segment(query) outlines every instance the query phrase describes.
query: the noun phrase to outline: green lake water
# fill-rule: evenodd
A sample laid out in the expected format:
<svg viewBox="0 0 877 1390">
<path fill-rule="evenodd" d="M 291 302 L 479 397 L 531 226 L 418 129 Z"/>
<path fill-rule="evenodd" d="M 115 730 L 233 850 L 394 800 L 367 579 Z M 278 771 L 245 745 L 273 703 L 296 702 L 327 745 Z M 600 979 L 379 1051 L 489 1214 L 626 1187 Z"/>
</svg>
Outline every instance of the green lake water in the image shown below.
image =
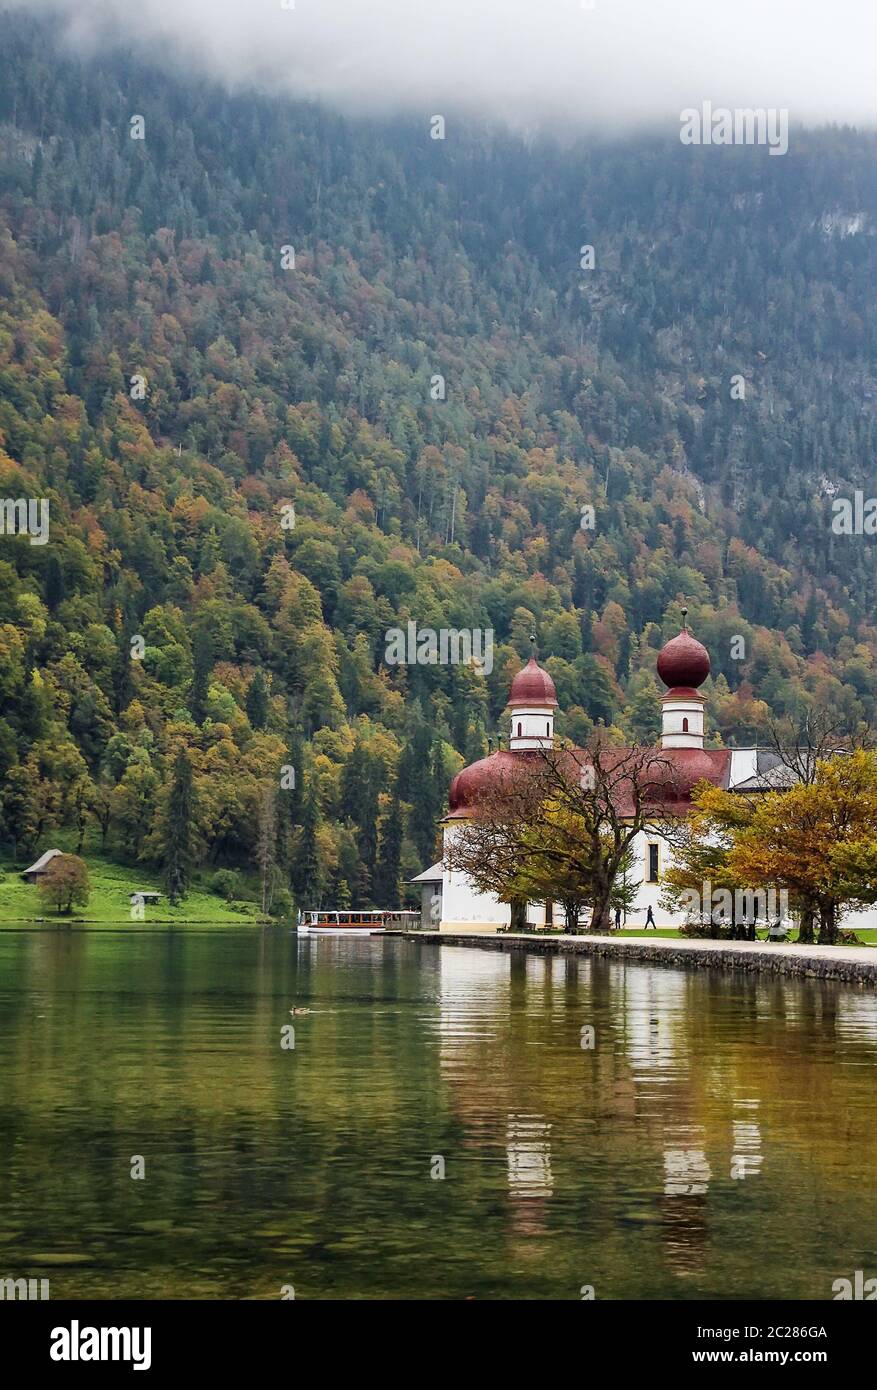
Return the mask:
<svg viewBox="0 0 877 1390">
<path fill-rule="evenodd" d="M 52 1298 L 279 1298 L 285 1285 L 299 1298 L 577 1298 L 591 1285 L 598 1299 L 831 1298 L 833 1279 L 877 1272 L 877 995 L 834 984 L 518 954 L 389 939 L 305 939 L 277 929 L 151 930 L 0 932 L 0 1277 L 49 1277 Z M 131 1179 L 133 1156 L 143 1156 L 145 1178 Z M 295 1047 L 280 1045 L 291 1023 Z"/>
</svg>

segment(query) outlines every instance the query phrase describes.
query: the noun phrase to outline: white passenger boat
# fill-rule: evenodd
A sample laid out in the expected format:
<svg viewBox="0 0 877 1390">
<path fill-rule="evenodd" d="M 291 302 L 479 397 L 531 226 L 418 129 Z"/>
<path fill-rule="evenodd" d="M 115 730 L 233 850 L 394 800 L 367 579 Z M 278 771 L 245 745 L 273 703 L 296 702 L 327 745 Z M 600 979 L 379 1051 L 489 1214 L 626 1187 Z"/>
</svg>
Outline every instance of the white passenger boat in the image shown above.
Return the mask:
<svg viewBox="0 0 877 1390">
<path fill-rule="evenodd" d="M 301 912 L 297 931 L 302 934 L 324 935 L 369 936 L 384 934 L 386 929 L 385 919 L 388 914 L 383 910 L 319 910 Z"/>
</svg>

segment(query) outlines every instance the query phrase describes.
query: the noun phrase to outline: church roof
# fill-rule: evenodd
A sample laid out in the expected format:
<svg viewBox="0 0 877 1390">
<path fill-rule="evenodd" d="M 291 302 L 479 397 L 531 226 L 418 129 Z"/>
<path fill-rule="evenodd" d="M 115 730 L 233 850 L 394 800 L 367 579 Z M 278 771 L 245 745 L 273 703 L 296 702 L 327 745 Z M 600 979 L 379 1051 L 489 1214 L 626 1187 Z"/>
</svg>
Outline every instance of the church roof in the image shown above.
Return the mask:
<svg viewBox="0 0 877 1390">
<path fill-rule="evenodd" d="M 480 794 L 489 787 L 497 786 L 539 756 L 531 752 L 514 752 L 504 749 L 500 749 L 462 769 L 452 780 L 449 790 L 449 819 L 464 818 L 471 807 L 477 803 Z"/>
<path fill-rule="evenodd" d="M 727 790 L 730 782 L 731 749 L 709 750 L 685 747 L 655 748 L 652 765 L 645 770 L 650 784 L 663 789 L 662 795 L 655 800 L 655 812 L 666 815 L 685 815 L 691 806 L 691 793 L 697 782 L 706 781 L 719 788 Z M 466 819 L 486 789 L 499 787 L 523 767 L 537 768 L 543 758 L 539 751 L 512 752 L 503 748 L 461 770 L 452 781 L 449 792 L 449 811 L 445 820 Z M 587 750 L 569 749 L 558 754 L 567 763 L 570 780 L 578 778 L 590 759 Z M 601 755 L 604 766 L 611 767 L 614 761 L 620 765 L 631 750 L 623 747 L 606 747 Z M 624 804 L 623 776 L 619 788 L 620 803 L 616 808 L 621 815 L 632 814 L 634 801 L 629 797 L 629 805 Z"/>
<path fill-rule="evenodd" d="M 654 804 L 657 814 L 684 815 L 691 807 L 691 793 L 697 782 L 706 781 L 724 790 L 731 784 L 732 750 L 694 747 L 655 747 L 652 765 L 643 767 L 643 776 L 660 794 Z M 448 820 L 467 818 L 487 790 L 496 788 L 520 770 L 537 766 L 543 754 L 538 750 L 499 750 L 462 769 L 450 783 Z M 665 644 L 657 658 L 657 671 L 666 685 L 672 687 L 664 699 L 699 698 L 698 689 L 710 673 L 710 659 L 706 648 L 686 628 Z M 507 707 L 557 707 L 556 687 L 551 677 L 532 656 L 512 681 Z M 571 780 L 578 779 L 589 758 L 588 750 L 570 749 L 560 753 Z M 631 754 L 629 749 L 606 746 L 601 755 L 602 765 L 611 768 L 614 758 L 620 765 Z M 624 791 L 625 773 L 618 767 L 618 799 L 629 798 L 630 810 L 619 804 L 617 808 L 622 815 L 633 814 L 633 794 Z M 754 762 L 747 775 L 756 771 Z"/>
<path fill-rule="evenodd" d="M 678 635 L 665 644 L 657 658 L 657 672 L 666 686 L 673 688 L 673 693 L 681 693 L 678 688 L 685 688 L 687 692 L 694 692 L 706 679 L 710 672 L 710 659 L 706 648 L 684 628 Z"/>
<path fill-rule="evenodd" d="M 441 860 L 436 863 L 407 881 L 410 883 L 421 883 L 425 884 L 440 883 L 443 881 L 444 866 Z"/>
<path fill-rule="evenodd" d="M 755 750 L 755 767 L 750 776 L 732 783 L 732 791 L 758 791 L 785 790 L 799 782 L 798 774 L 774 750 Z"/>
<path fill-rule="evenodd" d="M 515 676 L 512 680 L 508 702 L 508 707 L 523 706 L 534 706 L 557 707 L 556 689 L 550 674 L 536 662 L 535 657 L 531 657 L 527 664 Z"/>
</svg>

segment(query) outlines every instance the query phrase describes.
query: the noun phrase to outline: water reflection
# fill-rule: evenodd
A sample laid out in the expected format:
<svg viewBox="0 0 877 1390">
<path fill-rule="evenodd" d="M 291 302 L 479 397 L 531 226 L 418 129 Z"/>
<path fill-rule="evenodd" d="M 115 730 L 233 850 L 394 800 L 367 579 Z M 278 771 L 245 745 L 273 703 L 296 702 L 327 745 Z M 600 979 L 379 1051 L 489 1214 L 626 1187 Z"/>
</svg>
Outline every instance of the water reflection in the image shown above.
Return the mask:
<svg viewBox="0 0 877 1390">
<path fill-rule="evenodd" d="M 733 1128 L 733 1139 L 730 1175 L 732 1179 L 741 1180 L 761 1172 L 763 1159 L 761 1129 L 757 1119 L 759 1100 L 752 1098 L 735 1100 L 735 1117 L 732 1122 Z"/>
<path fill-rule="evenodd" d="M 547 1199 L 551 1197 L 554 1183 L 552 1174 L 550 1137 L 552 1125 L 537 1115 L 508 1115 L 506 1146 L 509 1192 L 513 1202 L 512 1219 L 514 1230 L 518 1235 L 545 1231 L 547 1224 Z"/>
<path fill-rule="evenodd" d="M 670 1196 L 705 1194 L 708 1190 L 711 1171 L 705 1150 L 701 1148 L 681 1148 L 669 1147 L 664 1149 L 664 1194 Z M 691 1142 L 702 1136 L 702 1131 L 698 1126 L 687 1130 L 677 1126 L 673 1136 L 681 1141 Z"/>
<path fill-rule="evenodd" d="M 756 1297 L 828 1297 L 837 1269 L 873 1269 L 877 1217 L 871 1183 L 877 1162 L 877 998 L 827 982 L 673 971 L 588 958 L 532 955 L 381 939 L 304 939 L 274 931 L 161 931 L 0 933 L 0 1246 L 8 1273 L 52 1276 L 52 1296 L 277 1297 L 282 1282 L 295 1283 L 298 1297 L 578 1297 L 582 1284 L 594 1284 L 597 1298 Z M 283 1050 L 280 1033 L 295 1007 L 295 1049 Z M 145 1154 L 147 1181 L 132 1184 L 129 1159 Z"/>
</svg>

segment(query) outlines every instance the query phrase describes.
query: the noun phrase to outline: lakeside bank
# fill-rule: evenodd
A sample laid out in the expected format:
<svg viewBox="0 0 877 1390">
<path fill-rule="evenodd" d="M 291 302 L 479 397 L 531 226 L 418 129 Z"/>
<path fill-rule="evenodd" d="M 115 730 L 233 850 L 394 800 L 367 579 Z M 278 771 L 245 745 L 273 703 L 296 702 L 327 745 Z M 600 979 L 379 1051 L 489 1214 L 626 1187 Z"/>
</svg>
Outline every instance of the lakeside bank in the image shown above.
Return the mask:
<svg viewBox="0 0 877 1390">
<path fill-rule="evenodd" d="M 440 944 L 504 951 L 525 951 L 549 954 L 583 954 L 690 969 L 709 968 L 838 980 L 870 987 L 877 987 L 877 952 L 868 947 L 803 945 L 788 943 L 710 941 L 680 938 L 616 938 L 600 935 L 544 935 L 525 933 L 471 933 L 427 932 L 421 931 L 404 933 L 407 940 L 427 940 Z"/>
</svg>

